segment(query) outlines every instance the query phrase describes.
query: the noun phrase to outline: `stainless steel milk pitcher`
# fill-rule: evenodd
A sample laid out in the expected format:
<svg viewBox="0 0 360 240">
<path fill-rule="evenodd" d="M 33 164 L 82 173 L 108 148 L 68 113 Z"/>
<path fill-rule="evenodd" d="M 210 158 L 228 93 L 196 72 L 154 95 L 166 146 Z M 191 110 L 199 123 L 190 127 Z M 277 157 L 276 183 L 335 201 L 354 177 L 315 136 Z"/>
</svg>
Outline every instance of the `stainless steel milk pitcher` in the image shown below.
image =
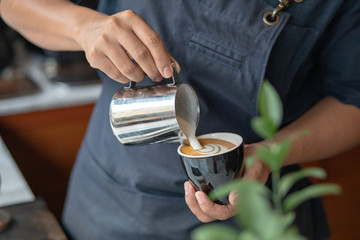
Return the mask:
<svg viewBox="0 0 360 240">
<path fill-rule="evenodd" d="M 113 96 L 110 106 L 110 121 L 113 133 L 122 144 L 131 145 L 180 142 L 185 137 L 181 130 L 189 126 L 195 129 L 197 128 L 200 113 L 198 100 L 195 92 L 189 84 L 179 84 L 174 62 L 172 65 L 173 69 L 172 84 L 158 85 L 142 87 L 136 87 L 134 82 L 130 82 L 129 86 L 119 89 Z"/>
</svg>

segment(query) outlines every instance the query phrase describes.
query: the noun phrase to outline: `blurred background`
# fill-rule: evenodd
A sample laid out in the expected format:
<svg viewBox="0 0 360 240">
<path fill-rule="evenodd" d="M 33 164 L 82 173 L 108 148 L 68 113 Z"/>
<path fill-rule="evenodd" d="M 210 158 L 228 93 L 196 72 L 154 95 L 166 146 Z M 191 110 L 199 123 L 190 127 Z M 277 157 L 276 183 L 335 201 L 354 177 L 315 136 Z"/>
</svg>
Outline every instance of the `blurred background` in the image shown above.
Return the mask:
<svg viewBox="0 0 360 240">
<path fill-rule="evenodd" d="M 35 197 L 22 201 L 27 202 L 37 199 L 44 201 L 50 213 L 54 215 L 56 220 L 60 221 L 70 173 L 78 149 L 85 132 L 93 106 L 101 90 L 101 85 L 95 70 L 89 66 L 82 52 L 51 52 L 38 48 L 27 41 L 0 20 L 0 136 L 4 145 L 0 150 L 0 168 L 2 161 L 10 161 L 16 163 L 27 185 Z M 358 173 L 360 164 L 360 146 L 333 158 L 304 165 L 305 166 L 318 166 L 324 168 L 328 174 L 326 181 L 340 184 L 344 190 L 340 197 L 323 197 L 328 216 L 332 234 L 332 240 L 360 239 L 360 231 L 358 226 L 360 221 L 360 174 Z M 21 200 L 3 204 L 2 208 L 15 207 L 22 203 Z M 91 7 L 96 6 L 96 1 L 88 1 Z M 0 194 L 0 200 L 6 198 L 7 194 Z M 5 169 L 0 169 L 0 175 L 4 175 Z M 6 188 L 4 180 L 2 188 Z M 0 232 L 0 239 L 4 239 Z"/>
<path fill-rule="evenodd" d="M 0 194 L 0 210 L 4 210 L 11 215 L 11 224 L 5 227 L 2 225 L 4 221 L 3 216 L 0 212 L 0 239 L 66 239 L 59 225 L 71 169 L 82 139 L 85 133 L 91 112 L 101 90 L 101 83 L 95 69 L 91 68 L 87 62 L 83 52 L 54 52 L 41 49 L 33 45 L 5 24 L 0 17 L 0 175 L 1 179 Z M 89 7 L 93 8 L 98 4 L 96 0 L 83 1 Z"/>
</svg>

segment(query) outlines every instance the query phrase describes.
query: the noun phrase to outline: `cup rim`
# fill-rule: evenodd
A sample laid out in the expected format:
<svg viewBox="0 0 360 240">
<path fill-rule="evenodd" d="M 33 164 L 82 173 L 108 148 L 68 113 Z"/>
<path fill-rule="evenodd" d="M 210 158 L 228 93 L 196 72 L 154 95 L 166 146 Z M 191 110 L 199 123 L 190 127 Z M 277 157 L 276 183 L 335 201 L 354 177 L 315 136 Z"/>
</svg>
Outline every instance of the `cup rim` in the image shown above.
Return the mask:
<svg viewBox="0 0 360 240">
<path fill-rule="evenodd" d="M 237 148 L 243 144 L 243 139 L 239 134 L 228 132 L 217 132 L 213 133 L 210 133 L 198 136 L 197 138 L 201 139 L 202 138 L 217 138 L 219 139 L 228 141 L 236 145 L 235 147 L 227 150 L 223 152 L 210 155 L 194 156 L 185 154 L 180 151 L 181 147 L 185 144 L 181 144 L 178 148 L 177 151 L 179 155 L 186 157 L 193 158 L 203 158 L 212 157 L 224 154 L 232 151 Z M 237 141 L 232 141 L 227 138 L 224 138 L 225 134 L 228 137 L 232 137 Z"/>
</svg>

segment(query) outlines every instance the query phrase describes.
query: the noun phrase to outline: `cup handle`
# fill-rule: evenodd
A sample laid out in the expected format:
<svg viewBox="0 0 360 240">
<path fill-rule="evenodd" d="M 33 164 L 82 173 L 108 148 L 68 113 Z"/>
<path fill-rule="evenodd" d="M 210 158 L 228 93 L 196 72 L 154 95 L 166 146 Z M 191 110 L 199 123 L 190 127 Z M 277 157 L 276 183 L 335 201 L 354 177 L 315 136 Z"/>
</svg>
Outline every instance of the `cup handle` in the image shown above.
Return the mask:
<svg viewBox="0 0 360 240">
<path fill-rule="evenodd" d="M 178 84 L 179 80 L 178 74 L 176 69 L 176 65 L 172 60 L 172 67 L 173 73 L 172 78 L 173 82 L 170 84 L 167 85 L 172 86 Z M 123 88 L 127 89 L 131 89 L 135 87 L 136 86 L 136 82 L 134 82 L 130 80 L 129 83 L 130 84 L 126 87 Z"/>
</svg>

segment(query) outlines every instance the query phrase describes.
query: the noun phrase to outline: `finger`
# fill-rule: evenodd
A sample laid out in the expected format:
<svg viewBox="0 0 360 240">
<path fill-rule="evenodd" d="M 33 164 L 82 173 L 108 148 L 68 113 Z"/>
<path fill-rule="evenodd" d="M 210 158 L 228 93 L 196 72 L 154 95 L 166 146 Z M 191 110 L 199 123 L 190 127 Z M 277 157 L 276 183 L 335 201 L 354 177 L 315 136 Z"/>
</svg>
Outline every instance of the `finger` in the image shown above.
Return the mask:
<svg viewBox="0 0 360 240">
<path fill-rule="evenodd" d="M 100 66 L 96 66 L 96 68 L 97 68 L 104 72 L 106 75 L 112 79 L 121 83 L 128 83 L 129 81 L 129 79 L 122 75 L 122 74 L 118 69 L 108 57 L 104 55 L 102 58 L 98 59 L 98 61 L 102 63 Z"/>
<path fill-rule="evenodd" d="M 230 193 L 228 199 L 229 199 L 229 203 L 234 210 L 236 205 L 237 199 L 237 192 L 233 191 L 231 192 Z"/>
<path fill-rule="evenodd" d="M 107 56 L 112 62 L 115 66 L 122 74 L 124 76 L 130 80 L 137 82 L 141 81 L 145 78 L 145 74 L 141 68 L 131 60 L 125 50 L 119 45 L 118 46 L 109 50 L 110 48 L 106 48 L 104 51 Z M 116 46 L 116 43 L 112 44 Z"/>
<path fill-rule="evenodd" d="M 132 26 L 144 21 L 139 15 L 134 12 L 130 10 L 127 10 L 116 14 L 108 24 L 111 31 L 111 35 L 116 37 L 116 41 L 122 46 L 127 54 L 129 54 L 130 58 L 134 59 L 140 67 L 145 73 L 148 76 L 153 80 L 159 81 L 160 73 L 157 69 L 154 60 L 151 55 L 150 51 L 147 48 L 136 35 L 133 31 Z"/>
<path fill-rule="evenodd" d="M 169 78 L 173 75 L 172 70 L 171 63 L 171 59 L 159 34 L 152 29 L 139 15 L 139 20 L 134 24 L 132 26 L 133 31 L 137 36 L 149 50 L 153 58 L 157 68 L 164 78 Z"/>
<path fill-rule="evenodd" d="M 216 220 L 216 219 L 211 217 L 204 213 L 202 211 L 199 205 L 195 196 L 195 190 L 191 183 L 188 181 L 184 183 L 185 193 L 185 200 L 188 206 L 194 215 L 202 222 L 207 223 L 205 222 L 210 222 Z"/>
<path fill-rule="evenodd" d="M 213 218 L 221 220 L 225 220 L 235 215 L 235 211 L 232 205 L 228 204 L 229 205 L 220 205 L 213 202 L 210 199 L 204 192 L 199 191 L 195 193 L 196 198 L 202 211 L 203 212 L 207 215 Z"/>
<path fill-rule="evenodd" d="M 169 54 L 169 56 L 171 60 L 171 61 L 175 63 L 175 68 L 177 71 L 177 73 L 180 73 L 181 69 L 181 68 L 178 62 Z"/>
<path fill-rule="evenodd" d="M 152 55 L 148 48 L 144 45 L 138 37 L 133 33 L 129 34 L 128 32 L 125 36 L 121 36 L 121 34 L 118 35 L 118 40 L 119 42 L 122 46 L 131 56 L 137 63 L 146 74 L 148 76 L 153 80 L 157 79 L 157 78 L 161 77 L 161 75 L 157 68 Z"/>
</svg>

